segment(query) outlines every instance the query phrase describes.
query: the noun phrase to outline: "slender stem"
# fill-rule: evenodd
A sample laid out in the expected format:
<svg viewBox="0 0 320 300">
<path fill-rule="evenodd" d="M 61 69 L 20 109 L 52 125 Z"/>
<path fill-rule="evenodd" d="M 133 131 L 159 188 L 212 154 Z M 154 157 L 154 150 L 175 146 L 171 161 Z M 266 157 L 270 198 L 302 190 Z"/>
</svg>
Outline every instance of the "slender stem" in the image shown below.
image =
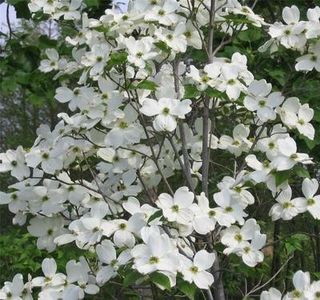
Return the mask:
<svg viewBox="0 0 320 300">
<path fill-rule="evenodd" d="M 209 192 L 208 188 L 209 184 L 209 172 L 210 162 L 209 139 L 209 115 L 210 111 L 209 106 L 210 100 L 209 96 L 204 97 L 203 118 L 203 126 L 202 149 L 202 187 L 203 191 L 208 198 L 209 196 Z M 220 264 L 218 255 L 217 255 L 213 265 L 212 269 L 215 279 L 214 300 L 224 300 L 225 296 L 223 284 L 222 279 L 222 272 L 220 272 Z M 210 13 L 210 19 L 208 37 L 208 62 L 209 64 L 213 62 L 214 53 L 213 48 L 214 28 L 216 0 L 211 0 Z M 212 296 L 211 291 L 207 292 L 208 299 L 213 299 Z M 208 240 L 212 242 L 211 238 Z M 210 246 L 213 247 L 213 245 Z"/>
<path fill-rule="evenodd" d="M 207 95 L 204 100 L 203 117 L 203 137 L 202 144 L 202 187 L 203 191 L 208 198 L 208 187 L 209 165 L 210 160 L 209 155 L 209 104 L 210 100 Z M 215 8 L 215 0 L 211 0 L 210 13 L 210 19 L 208 37 L 208 64 L 212 63 L 213 59 L 213 44 L 214 30 Z"/>
<path fill-rule="evenodd" d="M 209 194 L 208 188 L 209 180 L 209 167 L 210 163 L 209 150 L 209 144 L 208 146 L 209 140 L 209 99 L 210 98 L 206 97 L 204 102 L 203 115 L 203 121 L 202 142 L 202 190 L 208 198 Z"/>
<path fill-rule="evenodd" d="M 249 295 L 250 295 L 260 290 L 266 286 L 274 280 L 284 268 L 294 256 L 293 255 L 289 257 L 285 262 L 273 276 L 267 281 L 264 284 L 260 285 L 260 282 L 258 286 L 256 286 L 244 296 L 244 299 L 247 299 Z"/>
<path fill-rule="evenodd" d="M 195 191 L 193 185 L 191 172 L 191 168 L 189 159 L 189 155 L 186 146 L 186 139 L 184 125 L 182 122 L 179 122 L 178 128 L 179 128 L 180 137 L 181 141 L 183 158 L 184 162 L 183 171 L 189 187 L 192 192 L 194 193 Z M 178 68 L 179 64 L 179 61 L 180 60 L 176 59 L 173 64 L 173 69 L 174 83 L 176 95 L 179 100 L 181 97 L 179 82 Z M 171 141 L 171 145 L 173 146 L 173 141 Z"/>
</svg>

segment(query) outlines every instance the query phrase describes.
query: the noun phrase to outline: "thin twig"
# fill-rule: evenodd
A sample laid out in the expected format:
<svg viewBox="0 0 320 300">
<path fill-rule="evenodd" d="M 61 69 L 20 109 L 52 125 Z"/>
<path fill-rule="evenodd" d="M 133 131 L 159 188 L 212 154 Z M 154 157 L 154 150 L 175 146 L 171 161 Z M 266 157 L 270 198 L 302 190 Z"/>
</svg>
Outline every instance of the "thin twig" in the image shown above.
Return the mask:
<svg viewBox="0 0 320 300">
<path fill-rule="evenodd" d="M 194 194 L 194 189 L 192 180 L 190 163 L 189 158 L 188 152 L 186 148 L 186 139 L 185 134 L 184 127 L 182 122 L 179 122 L 179 130 L 181 141 L 183 158 L 184 160 L 184 166 L 183 170 L 189 187 Z M 176 59 L 173 65 L 173 71 L 174 81 L 175 91 L 177 95 L 177 97 L 179 100 L 181 96 L 180 93 L 179 81 L 178 74 L 178 70 L 179 60 Z"/>
<path fill-rule="evenodd" d="M 295 255 L 293 255 L 289 257 L 280 268 L 270 279 L 263 284 L 261 286 L 257 285 L 250 291 L 244 296 L 244 300 L 245 299 L 250 295 L 260 290 L 266 286 L 275 279 L 288 263 L 294 256 Z"/>
</svg>

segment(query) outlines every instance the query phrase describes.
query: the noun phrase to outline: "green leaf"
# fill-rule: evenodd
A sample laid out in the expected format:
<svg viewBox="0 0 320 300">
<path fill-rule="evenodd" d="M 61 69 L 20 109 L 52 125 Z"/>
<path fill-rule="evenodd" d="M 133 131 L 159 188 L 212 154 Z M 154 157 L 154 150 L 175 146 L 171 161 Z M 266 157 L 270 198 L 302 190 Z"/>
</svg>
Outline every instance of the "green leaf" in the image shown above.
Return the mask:
<svg viewBox="0 0 320 300">
<path fill-rule="evenodd" d="M 314 118 L 313 119 L 318 122 L 320 122 L 320 110 L 315 110 L 314 114 Z"/>
<path fill-rule="evenodd" d="M 248 30 L 241 32 L 238 34 L 238 38 L 242 41 L 249 42 L 257 41 L 257 40 L 261 39 L 262 35 L 260 31 L 255 28 L 254 29 Z"/>
<path fill-rule="evenodd" d="M 31 102 L 29 103 L 31 103 L 37 107 L 41 107 L 42 106 L 44 102 L 43 98 L 36 94 L 30 94 L 27 99 Z"/>
<path fill-rule="evenodd" d="M 15 76 L 17 83 L 24 84 L 28 84 L 30 80 L 30 73 L 27 73 L 20 70 L 19 70 L 17 71 L 16 71 L 14 76 Z"/>
<path fill-rule="evenodd" d="M 284 241 L 285 247 L 288 253 L 289 254 L 295 251 L 303 251 L 304 247 L 303 248 L 303 243 L 304 241 L 308 241 L 308 237 L 306 235 L 302 234 L 295 234 L 289 237 Z"/>
<path fill-rule="evenodd" d="M 98 7 L 100 2 L 99 0 L 85 0 L 85 5 L 86 3 L 87 7 Z"/>
<path fill-rule="evenodd" d="M 307 146 L 309 150 L 312 150 L 314 148 L 319 144 L 319 140 L 316 138 L 313 140 L 309 140 L 309 139 L 305 137 L 301 137 Z M 316 133 L 317 135 L 317 132 Z"/>
<path fill-rule="evenodd" d="M 285 71 L 280 69 L 274 69 L 272 70 L 268 70 L 268 75 L 278 82 L 281 86 L 284 86 L 286 82 L 287 78 L 287 75 Z"/>
<path fill-rule="evenodd" d="M 155 284 L 161 286 L 161 287 L 169 290 L 171 287 L 170 281 L 168 277 L 165 275 L 161 273 L 156 272 L 151 274 L 150 275 L 150 280 Z"/>
<path fill-rule="evenodd" d="M 3 91 L 8 93 L 11 92 L 15 91 L 17 87 L 16 81 L 9 77 L 5 79 L 1 82 L 1 88 Z"/>
<path fill-rule="evenodd" d="M 289 179 L 290 171 L 288 170 L 284 171 L 279 171 L 274 174 L 275 178 L 276 186 L 279 186 L 287 180 Z"/>
<path fill-rule="evenodd" d="M 124 291 L 125 298 L 123 299 L 136 300 L 140 300 L 141 298 L 138 292 L 130 291 L 130 290 L 128 291 Z"/>
<path fill-rule="evenodd" d="M 224 93 L 221 92 L 217 90 L 210 87 L 206 89 L 205 92 L 209 97 L 214 98 L 225 98 Z"/>
<path fill-rule="evenodd" d="M 29 19 L 31 18 L 31 14 L 28 7 L 27 1 L 20 1 L 18 0 L 14 6 L 16 10 L 17 16 L 17 18 Z"/>
<path fill-rule="evenodd" d="M 39 47 L 43 49 L 50 48 L 55 48 L 57 45 L 57 41 L 55 40 L 51 40 L 48 36 L 44 35 L 43 35 L 39 37 Z"/>
<path fill-rule="evenodd" d="M 189 282 L 182 281 L 182 282 L 178 284 L 178 289 L 191 300 L 194 300 L 195 294 L 197 290 L 197 287 L 193 284 L 187 283 Z"/>
<path fill-rule="evenodd" d="M 185 89 L 184 98 L 188 99 L 191 98 L 196 98 L 201 95 L 200 91 L 193 85 L 189 84 L 187 85 L 185 85 L 184 88 Z"/>
<path fill-rule="evenodd" d="M 146 80 L 144 80 L 140 82 L 136 87 L 138 89 L 142 89 L 155 91 L 158 86 L 157 84 L 152 81 Z"/>
<path fill-rule="evenodd" d="M 138 279 L 142 277 L 144 275 L 142 275 L 138 272 L 134 270 L 132 271 L 130 271 L 125 277 L 123 281 L 123 285 L 126 287 L 127 287 L 135 283 Z"/>
<path fill-rule="evenodd" d="M 148 224 L 154 220 L 162 216 L 162 212 L 163 211 L 159 210 L 157 211 L 149 217 L 148 221 L 147 222 Z"/>
<path fill-rule="evenodd" d="M 126 62 L 128 54 L 125 52 L 118 52 L 116 53 L 112 53 L 110 56 L 110 60 L 109 58 L 108 65 L 108 66 L 110 70 L 113 66 L 118 65 L 124 64 Z"/>
<path fill-rule="evenodd" d="M 313 277 L 318 280 L 320 279 L 320 272 L 312 272 Z"/>
<path fill-rule="evenodd" d="M 165 42 L 161 41 L 154 44 L 154 45 L 158 48 L 164 52 L 169 54 L 170 52 L 171 54 L 171 49 L 169 48 Z"/>
<path fill-rule="evenodd" d="M 304 241 L 308 241 L 309 239 L 307 235 L 302 233 L 297 233 L 293 235 L 290 237 L 301 242 Z"/>
<path fill-rule="evenodd" d="M 300 177 L 305 178 L 311 178 L 311 177 L 307 169 L 306 169 L 302 166 L 296 166 L 294 169 L 295 174 Z"/>
<path fill-rule="evenodd" d="M 26 2 L 26 0 L 7 0 L 7 3 L 12 5 L 16 5 L 18 3 L 22 2 Z"/>
</svg>

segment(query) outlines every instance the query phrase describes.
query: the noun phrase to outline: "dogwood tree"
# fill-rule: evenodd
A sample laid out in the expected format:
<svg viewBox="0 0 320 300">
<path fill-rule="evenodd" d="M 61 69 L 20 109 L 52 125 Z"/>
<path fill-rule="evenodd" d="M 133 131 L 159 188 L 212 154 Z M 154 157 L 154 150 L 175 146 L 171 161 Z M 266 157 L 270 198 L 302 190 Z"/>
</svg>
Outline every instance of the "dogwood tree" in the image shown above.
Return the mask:
<svg viewBox="0 0 320 300">
<path fill-rule="evenodd" d="M 298 150 L 296 139 L 299 134 L 312 141 L 316 133 L 311 123 L 315 111 L 295 97 L 287 97 L 264 79 L 256 78 L 247 65 L 247 57 L 237 51 L 226 57 L 220 53 L 240 33 L 254 27 L 263 29 L 271 38 L 259 49 L 271 54 L 284 49 L 298 51 L 296 71 L 319 71 L 320 7 L 308 9 L 307 20 L 300 21 L 300 12 L 296 6 L 284 7 L 282 20 L 269 24 L 249 7 L 237 1 L 207 0 L 203 1 L 181 0 L 133 0 L 127 7 L 119 6 L 104 11 L 96 18 L 89 17 L 84 11 L 86 4 L 80 0 L 58 1 L 31 0 L 28 7 L 34 15 L 44 14 L 61 23 L 68 23 L 73 29 L 65 39 L 69 52 L 60 53 L 54 48 L 46 49 L 39 69 L 62 82 L 55 95 L 56 101 L 65 104 L 66 111 L 58 115 L 60 121 L 52 131 L 46 124 L 39 127 L 37 138 L 30 149 L 19 148 L 0 154 L 0 172 L 9 172 L 16 180 L 8 192 L 0 194 L 0 203 L 6 205 L 14 215 L 13 224 L 26 225 L 29 233 L 37 239 L 37 247 L 51 253 L 67 243 L 82 250 L 82 256 L 67 263 L 63 273 L 57 270 L 55 259 L 47 257 L 42 263 L 43 276 L 31 275 L 26 279 L 19 273 L 0 290 L 0 299 L 81 299 L 97 294 L 104 288 L 132 289 L 143 295 L 148 288 L 156 299 L 185 296 L 193 299 L 197 290 L 207 299 L 225 299 L 224 272 L 220 262 L 230 256 L 238 257 L 238 263 L 253 268 L 264 261 L 264 249 L 267 243 L 267 235 L 252 212 L 258 200 L 254 192 L 256 185 L 263 186 L 271 202 L 267 215 L 270 222 L 281 219 L 289 222 L 300 214 L 310 213 L 313 218 L 320 219 L 320 210 L 317 178 L 303 179 L 299 197 L 293 196 L 290 180 L 295 171 L 313 163 L 313 158 Z M 320 281 L 311 282 L 308 270 L 298 270 L 293 277 L 294 290 L 283 294 L 275 288 L 263 291 L 272 280 L 245 291 L 244 298 L 261 293 L 261 299 L 320 299 Z M 199 59 L 198 53 L 205 54 L 206 60 Z"/>
</svg>

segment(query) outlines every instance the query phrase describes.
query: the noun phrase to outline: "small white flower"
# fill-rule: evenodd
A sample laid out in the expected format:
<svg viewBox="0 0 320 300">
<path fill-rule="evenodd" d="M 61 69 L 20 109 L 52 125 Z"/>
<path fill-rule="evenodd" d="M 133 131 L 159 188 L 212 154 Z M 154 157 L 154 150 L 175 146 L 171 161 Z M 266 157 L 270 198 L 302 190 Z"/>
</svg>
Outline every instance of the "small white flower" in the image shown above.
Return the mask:
<svg viewBox="0 0 320 300">
<path fill-rule="evenodd" d="M 214 253 L 210 253 L 205 250 L 199 250 L 195 255 L 192 261 L 184 257 L 182 259 L 182 270 L 183 278 L 190 283 L 194 282 L 196 286 L 202 289 L 209 289 L 211 285 L 212 285 L 214 281 L 214 277 L 211 273 L 206 271 L 211 268 L 213 264 L 216 257 Z"/>
<path fill-rule="evenodd" d="M 142 274 L 148 274 L 152 273 L 156 271 L 167 272 L 175 275 L 179 267 L 178 250 L 173 244 L 168 235 L 152 232 L 143 237 L 145 244 L 141 244 L 137 245 L 132 249 L 131 254 L 134 259 L 134 267 Z"/>
<path fill-rule="evenodd" d="M 298 207 L 301 212 L 309 211 L 312 216 L 316 219 L 320 219 L 320 195 L 315 196 L 317 192 L 319 187 L 319 182 L 315 179 L 311 179 L 305 178 L 303 181 L 302 185 L 302 189 L 304 196 L 305 197 L 294 198 L 295 202 L 297 207 Z"/>
<path fill-rule="evenodd" d="M 281 192 L 276 199 L 278 203 L 273 205 L 270 210 L 269 214 L 272 218 L 273 221 L 280 219 L 287 220 L 291 220 L 291 219 L 299 214 L 298 202 L 294 200 L 296 199 L 291 200 L 292 196 L 292 191 L 290 186 L 287 187 L 287 188 L 282 191 Z"/>
<path fill-rule="evenodd" d="M 180 7 L 179 3 L 175 0 L 166 0 L 163 5 L 164 6 L 155 6 L 150 10 L 146 12 L 148 13 L 144 16 L 145 21 L 156 21 L 163 25 L 170 26 L 175 24 L 179 20 L 179 16 L 175 13 L 178 8 Z"/>
<path fill-rule="evenodd" d="M 104 240 L 101 244 L 96 247 L 96 251 L 100 261 L 103 265 L 99 270 L 96 277 L 98 283 L 103 284 L 113 278 L 117 275 L 117 271 L 119 267 L 128 263 L 131 258 L 130 251 L 126 250 L 121 252 L 117 258 L 116 250 L 112 242 L 108 240 Z"/>
<path fill-rule="evenodd" d="M 309 288 L 310 286 L 310 276 L 309 272 L 307 272 L 297 271 L 294 275 L 292 280 L 295 290 L 286 294 L 283 299 L 284 300 L 307 299 L 305 294 Z"/>
<path fill-rule="evenodd" d="M 182 187 L 175 191 L 174 197 L 168 194 L 164 193 L 160 194 L 156 203 L 158 207 L 162 209 L 164 217 L 170 222 L 176 222 L 180 224 L 188 225 L 192 221 L 193 215 L 191 208 L 194 198 L 194 194 L 186 187 Z"/>
<path fill-rule="evenodd" d="M 152 116 L 156 116 L 153 122 L 154 128 L 158 131 L 172 131 L 176 129 L 177 125 L 177 119 L 184 119 L 186 114 L 191 111 L 191 100 L 187 99 L 182 101 L 175 99 L 165 98 L 161 98 L 157 101 L 153 99 L 146 98 L 143 102 L 140 111 L 145 115 L 150 117 Z"/>
<path fill-rule="evenodd" d="M 274 288 L 270 288 L 268 291 L 264 291 L 261 293 L 260 300 L 280 300 L 282 299 L 282 295 L 280 291 Z"/>
<path fill-rule="evenodd" d="M 277 141 L 279 152 L 277 156 L 273 158 L 272 163 L 271 161 L 271 166 L 279 171 L 288 170 L 298 163 L 307 164 L 313 163 L 312 162 L 312 161 L 308 155 L 309 154 L 301 153 L 297 153 L 297 146 L 295 140 L 290 137 L 285 138 L 277 140 Z"/>
<path fill-rule="evenodd" d="M 248 110 L 252 111 L 256 111 L 258 116 L 263 123 L 269 120 L 274 120 L 276 117 L 276 113 L 274 109 L 280 105 L 284 101 L 284 97 L 278 92 L 271 93 L 272 86 L 263 79 L 259 81 L 253 81 L 250 85 L 248 89 L 248 96 L 245 97 L 244 101 L 244 105 Z"/>
<path fill-rule="evenodd" d="M 54 259 L 52 258 L 47 258 L 43 260 L 42 265 L 42 271 L 44 275 L 44 277 L 40 276 L 41 277 L 37 277 L 32 280 L 32 284 L 35 286 L 42 287 L 56 287 L 62 285 L 64 282 L 66 277 L 65 275 L 60 273 L 56 273 L 57 269 L 57 265 Z"/>
<path fill-rule="evenodd" d="M 248 127 L 242 124 L 238 124 L 233 130 L 233 137 L 227 136 L 228 135 L 223 135 L 220 137 L 219 146 L 220 149 L 227 149 L 228 151 L 236 156 L 240 156 L 242 152 L 248 151 L 251 144 L 252 144 L 248 139 L 248 138 L 250 131 Z"/>
</svg>

